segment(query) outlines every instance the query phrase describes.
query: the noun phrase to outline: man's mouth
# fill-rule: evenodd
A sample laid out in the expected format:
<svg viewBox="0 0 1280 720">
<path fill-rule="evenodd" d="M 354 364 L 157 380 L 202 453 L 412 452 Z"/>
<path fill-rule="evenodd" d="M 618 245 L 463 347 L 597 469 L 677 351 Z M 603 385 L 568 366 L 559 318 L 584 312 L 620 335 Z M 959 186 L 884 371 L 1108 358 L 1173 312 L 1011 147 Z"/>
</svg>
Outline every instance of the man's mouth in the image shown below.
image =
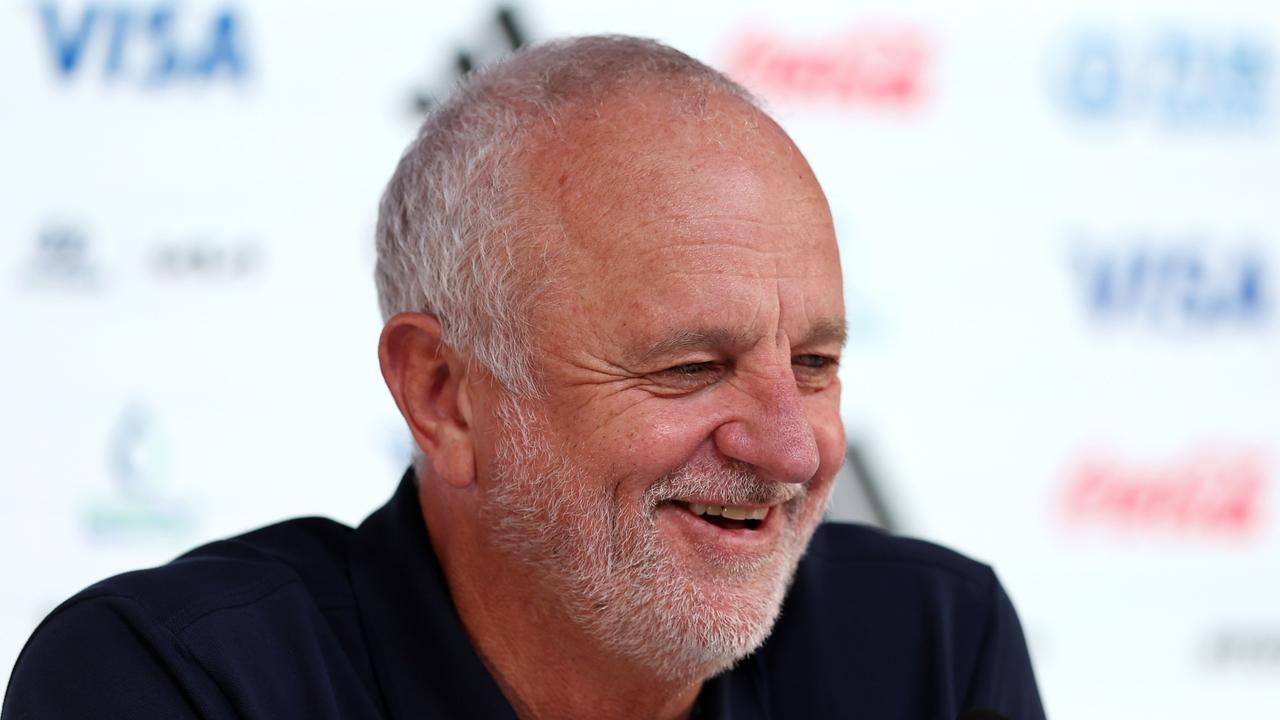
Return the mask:
<svg viewBox="0 0 1280 720">
<path fill-rule="evenodd" d="M 742 529 L 751 530 L 756 530 L 767 517 L 770 511 L 771 507 L 753 507 L 711 504 L 706 504 L 673 500 L 672 503 L 704 521 L 723 529 L 732 530 Z"/>
</svg>

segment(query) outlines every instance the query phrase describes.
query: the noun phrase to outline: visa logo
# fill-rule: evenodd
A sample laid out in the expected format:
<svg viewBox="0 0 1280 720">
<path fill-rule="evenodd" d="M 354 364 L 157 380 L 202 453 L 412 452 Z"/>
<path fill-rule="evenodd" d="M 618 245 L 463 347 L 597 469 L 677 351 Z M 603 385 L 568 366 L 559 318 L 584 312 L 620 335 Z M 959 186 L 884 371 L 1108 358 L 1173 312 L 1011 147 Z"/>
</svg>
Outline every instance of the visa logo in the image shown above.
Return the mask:
<svg viewBox="0 0 1280 720">
<path fill-rule="evenodd" d="M 1177 328 L 1201 328 L 1231 324 L 1252 324 L 1266 319 L 1269 303 L 1269 281 L 1266 265 L 1258 254 L 1249 252 L 1228 255 L 1198 246 L 1167 246 L 1134 245 L 1118 248 L 1076 247 L 1072 264 L 1085 307 L 1095 320 L 1107 322 L 1136 322 L 1151 326 Z"/>
<path fill-rule="evenodd" d="M 54 3 L 44 3 L 37 7 L 53 71 L 65 81 L 95 71 L 104 79 L 124 81 L 152 87 L 180 81 L 224 79 L 235 82 L 245 77 L 248 65 L 242 19 L 234 10 L 224 7 L 199 16 L 174 4 L 143 6 L 89 3 L 76 12 L 68 11 Z"/>
<path fill-rule="evenodd" d="M 1168 29 L 1144 35 L 1103 31 L 1082 32 L 1071 37 L 1061 48 L 1057 88 L 1062 105 L 1075 117 L 1096 122 L 1122 119 L 1145 120 L 1170 129 L 1222 129 L 1254 125 L 1269 115 L 1273 87 L 1274 54 L 1269 43 L 1250 32 L 1231 33 L 1199 30 Z"/>
</svg>

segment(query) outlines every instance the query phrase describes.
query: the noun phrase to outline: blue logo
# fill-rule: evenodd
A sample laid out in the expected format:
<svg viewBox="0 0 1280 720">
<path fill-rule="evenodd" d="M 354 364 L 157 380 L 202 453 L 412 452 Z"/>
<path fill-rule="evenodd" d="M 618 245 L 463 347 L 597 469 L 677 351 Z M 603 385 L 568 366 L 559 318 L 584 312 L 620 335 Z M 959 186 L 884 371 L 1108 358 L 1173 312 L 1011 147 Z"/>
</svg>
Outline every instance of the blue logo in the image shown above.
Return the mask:
<svg viewBox="0 0 1280 720">
<path fill-rule="evenodd" d="M 105 80 L 126 82 L 144 87 L 157 87 L 179 82 L 224 80 L 239 81 L 247 75 L 248 65 L 243 20 L 232 8 L 217 9 L 205 16 L 196 16 L 174 4 L 143 6 L 90 3 L 73 12 L 52 3 L 43 3 L 37 7 L 53 71 L 64 81 L 70 81 L 79 75 L 96 74 Z"/>
<path fill-rule="evenodd" d="M 1096 30 L 1077 33 L 1069 38 L 1061 53 L 1057 81 L 1059 99 L 1067 111 L 1078 118 L 1091 121 L 1141 120 L 1172 129 L 1229 129 L 1255 125 L 1268 116 L 1274 76 L 1274 51 L 1269 43 L 1253 34 L 1169 29 L 1138 37 Z"/>
<path fill-rule="evenodd" d="M 1076 246 L 1072 254 L 1072 265 L 1085 308 L 1095 321 L 1110 324 L 1135 324 L 1157 329 L 1196 330 L 1228 326 L 1247 327 L 1261 324 L 1268 318 L 1271 289 L 1267 265 L 1260 251 L 1248 248 L 1227 252 L 1206 243 L 1186 242 L 1143 242 L 1139 241 L 1116 246 Z"/>
</svg>

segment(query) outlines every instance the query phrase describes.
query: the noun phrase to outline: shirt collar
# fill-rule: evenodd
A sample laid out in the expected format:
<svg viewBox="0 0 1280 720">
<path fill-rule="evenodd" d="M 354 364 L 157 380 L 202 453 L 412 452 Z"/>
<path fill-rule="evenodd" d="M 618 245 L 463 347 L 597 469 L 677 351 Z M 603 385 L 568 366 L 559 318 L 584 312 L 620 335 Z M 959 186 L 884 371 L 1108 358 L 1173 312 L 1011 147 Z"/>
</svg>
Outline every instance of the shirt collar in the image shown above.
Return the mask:
<svg viewBox="0 0 1280 720">
<path fill-rule="evenodd" d="M 391 500 L 365 520 L 355 531 L 350 556 L 352 581 L 360 620 L 367 638 L 374 673 L 392 719 L 397 720 L 426 717 L 468 717 L 516 720 L 516 714 L 472 646 L 458 617 L 422 517 L 414 471 L 409 468 Z M 731 670 L 707 681 L 699 698 L 700 717 L 709 720 L 766 720 L 769 716 L 763 662 L 754 654 Z"/>
<path fill-rule="evenodd" d="M 374 673 L 392 718 L 396 720 L 427 717 L 471 717 L 515 720 L 516 715 L 471 644 L 455 610 L 421 515 L 414 472 L 410 467 L 390 501 L 364 521 L 355 532 L 351 548 L 351 575 L 359 616 L 368 641 Z"/>
</svg>

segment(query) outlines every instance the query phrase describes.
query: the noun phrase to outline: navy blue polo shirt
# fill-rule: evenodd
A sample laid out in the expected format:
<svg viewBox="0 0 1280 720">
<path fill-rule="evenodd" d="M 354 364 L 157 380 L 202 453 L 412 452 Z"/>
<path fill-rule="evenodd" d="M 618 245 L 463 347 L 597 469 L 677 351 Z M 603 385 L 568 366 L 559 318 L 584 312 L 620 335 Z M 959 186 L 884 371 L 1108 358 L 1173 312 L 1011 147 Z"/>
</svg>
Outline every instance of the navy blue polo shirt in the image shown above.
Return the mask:
<svg viewBox="0 0 1280 720">
<path fill-rule="evenodd" d="M 354 530 L 325 518 L 295 519 L 199 548 L 162 567 L 121 575 L 96 584 L 57 607 L 35 632 L 15 665 L 0 716 L 5 720 L 64 718 L 177 718 L 332 719 L 515 718 L 514 712 L 470 643 L 456 613 L 429 541 L 410 471 L 391 500 Z M 706 683 L 697 703 L 700 717 L 739 720 L 773 718 L 954 719 L 967 710 L 988 707 L 1013 720 L 1041 720 L 1043 714 L 1023 636 L 1014 609 L 990 568 L 936 546 L 859 526 L 827 524 L 819 528 L 805 556 L 771 638 L 741 664 Z"/>
</svg>

